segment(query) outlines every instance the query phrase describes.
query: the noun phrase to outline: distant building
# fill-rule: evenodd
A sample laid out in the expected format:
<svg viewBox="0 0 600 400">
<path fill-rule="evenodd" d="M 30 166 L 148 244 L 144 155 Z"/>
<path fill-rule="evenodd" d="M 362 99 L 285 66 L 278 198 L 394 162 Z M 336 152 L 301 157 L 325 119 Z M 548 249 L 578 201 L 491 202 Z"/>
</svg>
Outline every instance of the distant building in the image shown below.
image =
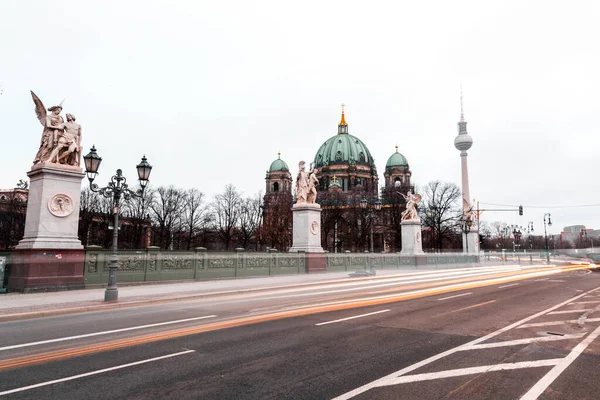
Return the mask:
<svg viewBox="0 0 600 400">
<path fill-rule="evenodd" d="M 571 226 L 567 226 L 563 228 L 563 232 L 568 233 L 575 235 L 579 235 L 579 234 L 581 231 L 586 229 L 585 225 L 573 225 Z"/>
</svg>

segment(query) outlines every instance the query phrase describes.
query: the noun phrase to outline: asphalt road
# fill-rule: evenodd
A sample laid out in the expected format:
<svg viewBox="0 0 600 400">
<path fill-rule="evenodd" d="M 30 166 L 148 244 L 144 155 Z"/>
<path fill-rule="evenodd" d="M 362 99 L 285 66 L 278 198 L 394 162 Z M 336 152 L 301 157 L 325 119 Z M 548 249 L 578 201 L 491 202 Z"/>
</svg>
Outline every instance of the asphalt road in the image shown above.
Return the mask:
<svg viewBox="0 0 600 400">
<path fill-rule="evenodd" d="M 600 311 L 600 273 L 581 270 L 545 275 L 537 270 L 480 269 L 452 274 L 439 273 L 381 278 L 365 278 L 204 299 L 74 315 L 3 323 L 0 327 L 0 394 L 12 399 L 102 399 L 106 398 L 141 399 L 443 399 L 597 399 L 600 382 L 596 379 L 600 350 Z"/>
</svg>

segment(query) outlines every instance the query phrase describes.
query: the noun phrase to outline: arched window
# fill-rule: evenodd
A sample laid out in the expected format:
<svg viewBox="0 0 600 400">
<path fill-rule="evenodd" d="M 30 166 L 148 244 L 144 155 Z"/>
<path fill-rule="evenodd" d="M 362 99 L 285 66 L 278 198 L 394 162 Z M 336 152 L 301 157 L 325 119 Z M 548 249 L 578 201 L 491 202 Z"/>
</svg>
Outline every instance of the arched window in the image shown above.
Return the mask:
<svg viewBox="0 0 600 400">
<path fill-rule="evenodd" d="M 273 192 L 278 192 L 279 190 L 279 183 L 277 182 L 276 181 L 273 185 Z"/>
</svg>

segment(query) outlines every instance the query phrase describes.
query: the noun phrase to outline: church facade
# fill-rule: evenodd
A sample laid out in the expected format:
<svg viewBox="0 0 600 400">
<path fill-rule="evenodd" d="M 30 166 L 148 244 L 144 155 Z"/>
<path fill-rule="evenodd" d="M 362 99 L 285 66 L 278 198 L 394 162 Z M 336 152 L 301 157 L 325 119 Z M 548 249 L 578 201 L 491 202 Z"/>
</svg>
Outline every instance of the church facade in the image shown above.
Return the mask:
<svg viewBox="0 0 600 400">
<path fill-rule="evenodd" d="M 317 150 L 312 164 L 320 185 L 317 201 L 322 207 L 321 221 L 322 247 L 329 252 L 360 252 L 364 251 L 385 252 L 395 252 L 401 250 L 401 213 L 405 208 L 404 194 L 409 190 L 415 191 L 411 181 L 411 172 L 407 159 L 397 150 L 389 157 L 385 166 L 383 184 L 380 188 L 377 168 L 366 143 L 350 133 L 343 109 L 337 129 L 337 134 L 326 140 Z M 279 156 L 271 165 L 266 174 L 266 190 L 264 198 L 264 206 L 262 240 L 265 245 L 285 252 L 291 245 L 292 220 L 291 209 L 294 199 L 294 182 L 287 164 Z"/>
</svg>

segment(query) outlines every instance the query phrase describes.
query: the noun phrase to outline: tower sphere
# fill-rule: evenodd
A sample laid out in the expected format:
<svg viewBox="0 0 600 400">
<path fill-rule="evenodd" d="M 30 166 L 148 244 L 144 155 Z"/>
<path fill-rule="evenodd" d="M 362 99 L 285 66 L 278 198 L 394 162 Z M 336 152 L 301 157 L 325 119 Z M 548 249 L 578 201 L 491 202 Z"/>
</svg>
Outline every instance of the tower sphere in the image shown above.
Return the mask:
<svg viewBox="0 0 600 400">
<path fill-rule="evenodd" d="M 468 134 L 459 134 L 454 141 L 455 148 L 461 151 L 466 151 L 470 149 L 473 143 L 473 141 L 472 137 Z"/>
</svg>

